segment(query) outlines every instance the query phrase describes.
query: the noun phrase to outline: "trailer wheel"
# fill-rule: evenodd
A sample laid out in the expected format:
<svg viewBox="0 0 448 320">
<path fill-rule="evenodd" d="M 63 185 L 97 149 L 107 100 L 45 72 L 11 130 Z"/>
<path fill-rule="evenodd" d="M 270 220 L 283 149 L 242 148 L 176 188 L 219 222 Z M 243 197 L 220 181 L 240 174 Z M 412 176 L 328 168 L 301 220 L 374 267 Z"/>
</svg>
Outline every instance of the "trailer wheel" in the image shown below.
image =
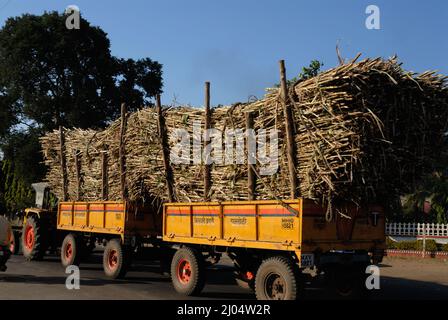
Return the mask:
<svg viewBox="0 0 448 320">
<path fill-rule="evenodd" d="M 364 299 L 368 298 L 370 291 L 366 287 L 365 283 L 367 276 L 362 268 L 358 268 L 342 267 L 343 266 L 334 268 L 328 272 L 330 279 L 330 284 L 332 288 L 338 296 L 344 299 Z"/>
<path fill-rule="evenodd" d="M 193 248 L 185 247 L 178 250 L 174 255 L 171 265 L 171 276 L 173 285 L 176 291 L 187 296 L 196 295 L 201 292 L 205 284 L 205 271 L 204 260 L 201 254 Z"/>
<path fill-rule="evenodd" d="M 81 250 L 80 242 L 75 235 L 74 235 L 70 233 L 64 239 L 61 248 L 61 262 L 64 268 L 70 265 L 79 265 L 80 260 Z"/>
<path fill-rule="evenodd" d="M 255 280 L 255 292 L 258 300 L 295 300 L 297 293 L 297 281 L 292 263 L 285 257 L 278 256 L 264 260 L 258 269 Z"/>
<path fill-rule="evenodd" d="M 28 260 L 41 260 L 45 254 L 46 248 L 44 235 L 42 232 L 42 223 L 39 218 L 33 217 L 28 217 L 24 226 L 23 225 L 22 240 L 22 250 L 24 257 Z"/>
<path fill-rule="evenodd" d="M 121 245 L 120 239 L 111 239 L 107 244 L 103 254 L 103 268 L 106 276 L 112 279 L 123 278 L 128 271 L 128 267 L 130 263 L 130 251 Z"/>
<path fill-rule="evenodd" d="M 18 254 L 18 253 L 20 249 L 20 238 L 18 232 L 12 231 L 11 233 L 10 244 L 9 251 L 10 249 L 11 253 L 15 255 Z"/>
</svg>

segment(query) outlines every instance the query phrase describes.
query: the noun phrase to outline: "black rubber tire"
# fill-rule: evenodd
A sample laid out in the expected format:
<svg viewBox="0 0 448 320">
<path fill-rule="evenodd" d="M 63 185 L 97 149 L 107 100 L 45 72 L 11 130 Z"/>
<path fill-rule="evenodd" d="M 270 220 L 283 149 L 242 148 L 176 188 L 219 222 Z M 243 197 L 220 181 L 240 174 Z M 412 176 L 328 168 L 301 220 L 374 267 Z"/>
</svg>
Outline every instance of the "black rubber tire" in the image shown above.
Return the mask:
<svg viewBox="0 0 448 320">
<path fill-rule="evenodd" d="M 365 272 L 365 268 L 353 267 L 345 267 L 341 266 L 333 269 L 328 272 L 330 277 L 329 281 L 331 288 L 338 297 L 344 299 L 365 299 L 369 297 L 370 290 L 368 290 L 365 283 L 368 275 Z"/>
<path fill-rule="evenodd" d="M 60 252 L 62 266 L 65 268 L 70 265 L 74 265 L 78 266 L 80 262 L 80 257 L 82 254 L 82 246 L 80 245 L 80 241 L 74 234 L 70 233 L 71 234 L 66 235 L 63 241 Z M 66 255 L 68 248 L 69 245 L 70 246 L 71 252 L 70 258 Z"/>
<path fill-rule="evenodd" d="M 21 244 L 21 239 L 18 231 L 12 231 L 11 236 L 12 236 L 11 243 L 12 248 L 10 247 L 11 252 L 13 255 L 17 255 L 19 253 Z"/>
<path fill-rule="evenodd" d="M 189 247 L 184 247 L 178 250 L 177 250 L 173 257 L 171 265 L 171 277 L 174 288 L 177 292 L 187 296 L 198 295 L 202 290 L 205 284 L 205 265 L 204 260 L 201 253 L 194 249 Z M 179 268 L 181 263 L 185 262 L 189 264 L 190 270 L 189 280 L 186 282 L 182 282 L 180 278 L 180 272 Z"/>
<path fill-rule="evenodd" d="M 292 263 L 288 258 L 280 256 L 265 259 L 260 266 L 255 277 L 255 292 L 258 300 L 295 300 L 297 296 L 298 286 L 296 274 L 294 271 L 294 267 Z M 281 282 L 283 287 L 282 293 L 276 294 L 268 292 L 270 287 L 269 282 L 273 280 Z"/>
<path fill-rule="evenodd" d="M 22 252 L 24 257 L 28 260 L 40 260 L 44 257 L 47 247 L 47 243 L 45 233 L 45 223 L 36 217 L 32 216 L 27 218 L 26 222 L 23 227 L 21 243 Z M 26 244 L 26 231 L 28 227 L 32 227 L 34 235 L 34 241 L 32 247 L 28 247 Z"/>
<path fill-rule="evenodd" d="M 130 255 L 132 254 L 128 247 L 122 246 L 120 239 L 112 239 L 108 241 L 108 242 L 104 250 L 103 255 L 103 268 L 105 275 L 109 278 L 113 279 L 124 278 L 128 270 L 130 263 L 131 259 Z M 109 262 L 111 258 L 112 253 L 116 258 L 115 263 L 113 268 Z"/>
</svg>

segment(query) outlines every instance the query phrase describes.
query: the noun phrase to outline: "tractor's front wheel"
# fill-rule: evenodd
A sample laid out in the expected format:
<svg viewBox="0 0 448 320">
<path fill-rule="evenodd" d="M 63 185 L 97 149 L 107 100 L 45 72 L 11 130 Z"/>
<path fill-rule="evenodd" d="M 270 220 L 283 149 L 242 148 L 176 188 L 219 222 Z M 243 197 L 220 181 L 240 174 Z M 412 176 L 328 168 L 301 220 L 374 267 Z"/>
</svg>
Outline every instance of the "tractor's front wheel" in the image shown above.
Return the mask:
<svg viewBox="0 0 448 320">
<path fill-rule="evenodd" d="M 46 250 L 45 231 L 44 233 L 42 222 L 39 218 L 32 216 L 27 218 L 25 225 L 23 226 L 22 237 L 22 249 L 24 257 L 28 260 L 39 260 L 43 258 L 45 254 Z"/>
</svg>

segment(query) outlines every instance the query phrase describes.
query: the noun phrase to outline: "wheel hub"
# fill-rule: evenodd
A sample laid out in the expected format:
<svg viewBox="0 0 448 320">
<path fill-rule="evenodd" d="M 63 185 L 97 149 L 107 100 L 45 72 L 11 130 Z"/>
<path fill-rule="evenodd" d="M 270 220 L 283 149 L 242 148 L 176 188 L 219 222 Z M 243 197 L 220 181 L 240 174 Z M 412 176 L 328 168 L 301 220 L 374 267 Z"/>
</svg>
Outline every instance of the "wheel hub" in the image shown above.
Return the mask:
<svg viewBox="0 0 448 320">
<path fill-rule="evenodd" d="M 71 259 L 72 255 L 73 255 L 73 251 L 72 244 L 70 243 L 68 243 L 65 250 L 65 257 L 67 260 Z"/>
<path fill-rule="evenodd" d="M 285 297 L 286 289 L 286 285 L 285 281 L 280 275 L 276 274 L 272 274 L 266 278 L 266 294 L 270 299 L 275 300 L 283 300 Z"/>
<path fill-rule="evenodd" d="M 109 253 L 108 260 L 108 264 L 110 269 L 114 269 L 117 268 L 118 262 L 118 254 L 116 250 L 111 250 Z"/>
<path fill-rule="evenodd" d="M 189 262 L 190 261 L 184 260 L 186 259 L 181 259 L 178 264 L 178 269 L 177 276 L 179 281 L 184 284 L 188 283 L 190 280 L 192 272 L 191 270 L 191 266 Z"/>
</svg>

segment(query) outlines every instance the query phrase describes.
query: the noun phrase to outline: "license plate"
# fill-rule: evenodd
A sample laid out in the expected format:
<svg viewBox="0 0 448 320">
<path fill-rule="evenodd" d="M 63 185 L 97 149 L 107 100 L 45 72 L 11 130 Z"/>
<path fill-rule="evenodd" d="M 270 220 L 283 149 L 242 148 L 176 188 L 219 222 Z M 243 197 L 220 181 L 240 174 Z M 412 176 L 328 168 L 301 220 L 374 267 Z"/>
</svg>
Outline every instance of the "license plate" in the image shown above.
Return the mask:
<svg viewBox="0 0 448 320">
<path fill-rule="evenodd" d="M 314 254 L 301 254 L 301 267 L 310 267 L 314 266 Z"/>
</svg>

